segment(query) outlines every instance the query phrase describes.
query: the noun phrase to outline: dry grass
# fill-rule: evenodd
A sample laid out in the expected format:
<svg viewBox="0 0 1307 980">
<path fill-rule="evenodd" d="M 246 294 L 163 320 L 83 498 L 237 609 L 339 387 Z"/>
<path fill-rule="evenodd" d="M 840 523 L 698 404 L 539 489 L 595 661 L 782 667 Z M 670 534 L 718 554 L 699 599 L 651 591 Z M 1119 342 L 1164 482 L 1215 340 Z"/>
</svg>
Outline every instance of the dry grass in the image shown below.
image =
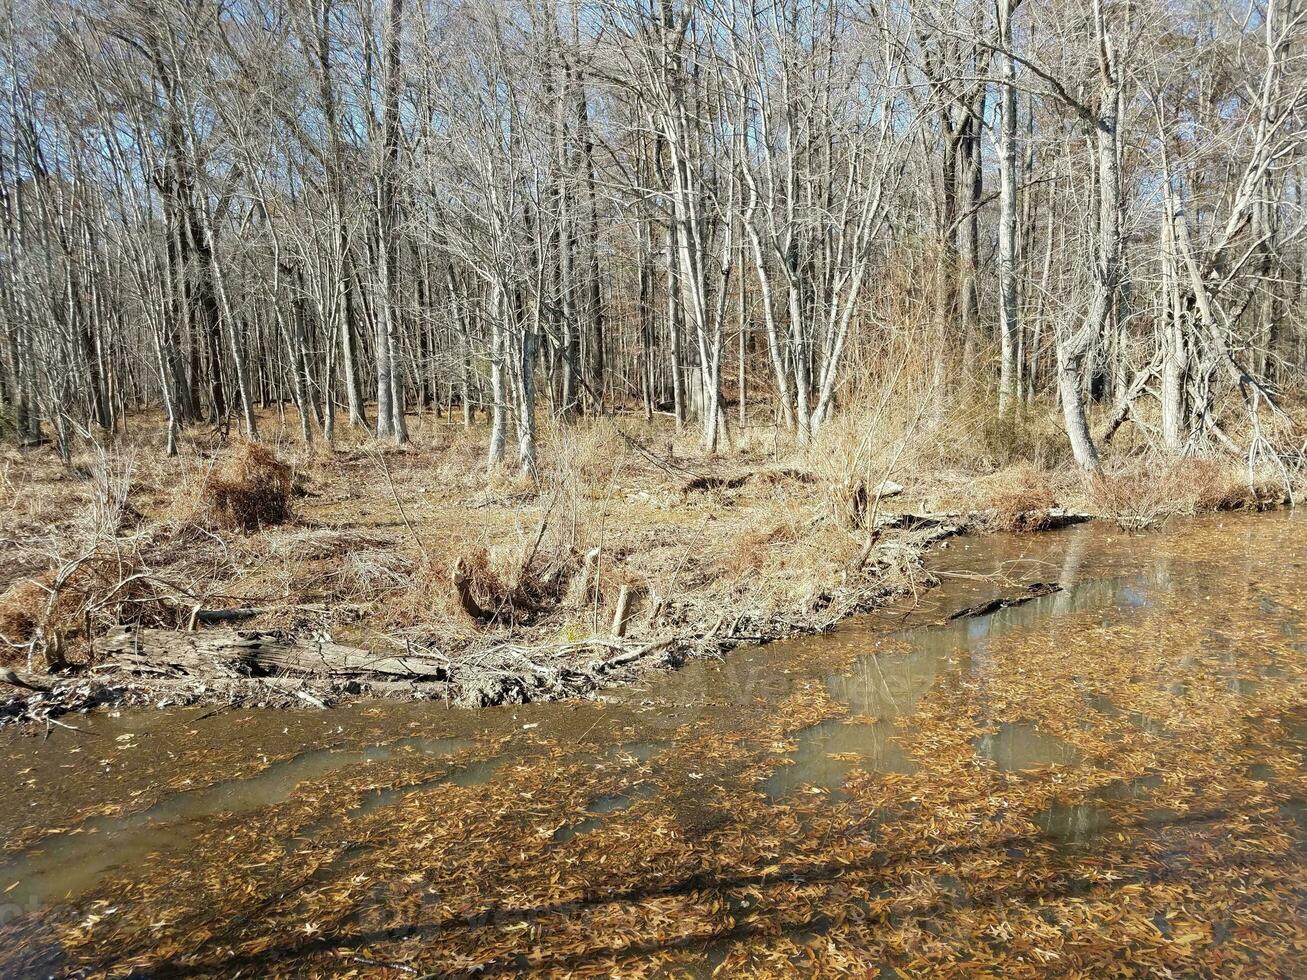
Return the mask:
<svg viewBox="0 0 1307 980">
<path fill-rule="evenodd" d="M 772 508 L 761 507 L 757 519 L 737 534 L 727 538 L 720 545 L 715 563 L 721 574 L 731 580 L 764 573 L 782 561 L 794 547 L 803 541 L 804 529 L 801 508 L 791 502 Z"/>
<path fill-rule="evenodd" d="M 94 637 L 112 625 L 127 623 L 174 627 L 185 618 L 184 603 L 178 603 L 177 591 L 144 571 L 130 556 L 96 552 L 16 583 L 0 596 L 0 662 L 56 669 L 67 664 L 94 664 Z"/>
<path fill-rule="evenodd" d="M 1042 530 L 1049 525 L 1049 509 L 1059 506 L 1048 471 L 1029 463 L 1019 463 L 977 480 L 973 488 L 973 509 L 989 514 L 989 524 L 997 530 L 1024 532 Z"/>
<path fill-rule="evenodd" d="M 1130 461 L 1102 474 L 1090 483 L 1091 499 L 1100 511 L 1117 518 L 1121 523 L 1137 527 L 1148 526 L 1173 516 L 1249 508 L 1258 509 L 1278 502 L 1284 493 L 1271 478 L 1250 481 L 1246 468 L 1231 461 L 1209 457 L 1189 457 L 1173 460 L 1152 457 Z"/>
<path fill-rule="evenodd" d="M 1045 409 L 1026 411 L 1001 426 L 985 424 L 982 395 L 937 406 L 927 376 L 909 362 L 867 385 L 856 403 L 843 405 L 805 448 L 796 446 L 752 408 L 756 424 L 710 459 L 692 426 L 679 433 L 666 418 L 587 418 L 569 426 L 541 419 L 538 473 L 533 479 L 485 468 L 485 431 L 426 420 L 408 450 L 349 441 L 304 457 L 238 442 L 212 462 L 209 441 L 184 440 L 181 457 L 169 460 L 144 443 L 83 450 L 69 469 L 50 452 L 0 452 L 0 511 L 7 548 L 0 550 L 0 628 L 20 655 L 34 639 L 58 656 L 87 658 L 87 612 L 92 636 L 116 622 L 176 622 L 184 605 L 249 606 L 262 610 L 251 626 L 337 632 L 370 644 L 431 647 L 456 657 L 501 643 L 542 644 L 607 635 L 623 588 L 635 600 L 628 636 L 635 641 L 728 629 L 733 622 L 823 623 L 892 579 L 901 584 L 915 574 L 910 562 L 886 546 L 864 563 L 871 512 L 988 511 L 995 527 L 1022 531 L 1043 527 L 1053 505 L 1104 512 L 1137 526 L 1170 514 L 1260 505 L 1272 496 L 1265 485 L 1250 485 L 1238 462 L 1130 456 L 1115 443 L 1104 479 L 1090 485 L 1073 472 L 1053 444 L 1057 418 Z M 52 592 L 59 571 L 83 553 L 98 556 Z M 902 495 L 877 502 L 874 491 L 887 478 L 907 487 Z M 684 492 L 697 476 L 718 482 L 702 492 Z M 310 495 L 297 499 L 296 478 L 309 480 Z"/>
</svg>

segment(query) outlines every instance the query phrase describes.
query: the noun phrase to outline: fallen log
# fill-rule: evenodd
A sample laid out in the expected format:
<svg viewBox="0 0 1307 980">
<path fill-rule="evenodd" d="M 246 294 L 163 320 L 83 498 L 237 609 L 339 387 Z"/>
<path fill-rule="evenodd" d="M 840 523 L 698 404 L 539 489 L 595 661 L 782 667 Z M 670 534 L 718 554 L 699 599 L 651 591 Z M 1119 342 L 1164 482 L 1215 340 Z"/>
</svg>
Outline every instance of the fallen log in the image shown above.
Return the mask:
<svg viewBox="0 0 1307 980">
<path fill-rule="evenodd" d="M 0 672 L 0 683 L 21 689 L 36 692 L 49 692 L 58 681 L 57 677 L 26 672 L 18 672 L 4 667 Z"/>
<path fill-rule="evenodd" d="M 603 673 L 634 662 L 651 654 L 667 651 L 675 645 L 675 640 L 665 639 L 631 649 L 605 660 L 597 660 L 592 662 L 589 667 L 590 673 L 595 675 Z"/>
<path fill-rule="evenodd" d="M 417 656 L 395 656 L 329 642 L 285 639 L 273 633 L 224 629 L 192 633 L 143 628 L 119 627 L 98 644 L 99 652 L 110 660 L 113 667 L 131 674 L 168 677 L 219 678 L 294 676 L 317 679 L 373 679 L 446 680 L 449 666 L 446 660 Z"/>
<path fill-rule="evenodd" d="M 948 621 L 988 615 L 1003 609 L 1021 605 L 1038 598 L 1062 591 L 1062 587 L 1054 583 L 1032 583 L 1024 592 L 1014 596 L 1000 597 L 954 612 L 948 617 Z"/>
<path fill-rule="evenodd" d="M 253 618 L 259 614 L 260 610 L 255 608 L 209 609 L 196 608 L 192 615 L 192 625 L 212 625 L 242 621 Z"/>
</svg>

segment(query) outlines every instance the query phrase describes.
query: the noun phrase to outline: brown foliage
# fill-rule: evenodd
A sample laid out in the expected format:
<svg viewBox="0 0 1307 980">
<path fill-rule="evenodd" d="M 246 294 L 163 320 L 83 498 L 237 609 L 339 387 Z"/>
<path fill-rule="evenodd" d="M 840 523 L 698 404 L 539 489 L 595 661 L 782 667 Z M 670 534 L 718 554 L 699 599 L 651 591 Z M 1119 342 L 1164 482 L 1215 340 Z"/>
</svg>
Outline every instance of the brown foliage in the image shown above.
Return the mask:
<svg viewBox="0 0 1307 980">
<path fill-rule="evenodd" d="M 783 552 L 802 538 L 800 530 L 792 521 L 777 519 L 766 522 L 762 526 L 748 529 L 736 537 L 723 541 L 723 552 L 717 564 L 723 574 L 729 578 L 737 578 L 758 573 L 773 561 L 773 548 Z"/>
<path fill-rule="evenodd" d="M 1046 527 L 1049 521 L 1048 510 L 1058 504 L 1047 475 L 1042 469 L 1027 463 L 1022 463 L 1007 468 L 978 482 L 981 505 L 980 509 L 993 511 L 992 525 L 999 530 L 1024 532 L 1040 530 Z"/>
<path fill-rule="evenodd" d="M 34 653 L 45 661 L 46 668 L 54 669 L 67 662 L 93 663 L 93 636 L 106 627 L 125 622 L 142 623 L 157 626 L 177 626 L 178 608 L 164 598 L 160 584 L 143 575 L 136 565 L 115 555 L 97 553 L 15 584 L 0 596 L 0 663 L 26 659 L 26 651 L 35 642 Z"/>
<path fill-rule="evenodd" d="M 244 531 L 251 531 L 288 522 L 292 518 L 291 500 L 295 487 L 291 467 L 276 457 L 272 451 L 256 443 L 241 441 L 208 481 L 203 492 L 204 500 L 213 517 L 224 526 Z"/>
<path fill-rule="evenodd" d="M 1271 486 L 1249 482 L 1241 467 L 1210 457 L 1189 457 L 1175 460 L 1145 459 L 1111 473 L 1098 476 L 1090 486 L 1094 501 L 1101 510 L 1133 526 L 1144 526 L 1173 515 L 1191 515 L 1204 512 L 1252 508 L 1257 509 L 1276 501 L 1278 494 Z"/>
<path fill-rule="evenodd" d="M 575 556 L 569 552 L 520 541 L 492 548 L 477 547 L 455 559 L 446 572 L 446 585 L 436 582 L 442 572 L 436 563 L 426 563 L 425 574 L 420 576 L 430 588 L 452 591 L 464 613 L 478 623 L 529 623 L 560 603 L 578 566 Z"/>
</svg>

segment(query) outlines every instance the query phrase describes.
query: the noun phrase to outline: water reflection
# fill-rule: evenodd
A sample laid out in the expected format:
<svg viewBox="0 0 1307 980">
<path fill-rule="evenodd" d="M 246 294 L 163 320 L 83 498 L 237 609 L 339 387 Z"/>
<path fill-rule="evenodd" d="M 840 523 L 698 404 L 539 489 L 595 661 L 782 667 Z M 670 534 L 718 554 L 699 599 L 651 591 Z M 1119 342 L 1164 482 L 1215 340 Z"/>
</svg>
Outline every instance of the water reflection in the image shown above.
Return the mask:
<svg viewBox="0 0 1307 980">
<path fill-rule="evenodd" d="M 995 763 L 1001 771 L 1019 771 L 1039 768 L 1050 765 L 1071 765 L 1079 759 L 1079 751 L 1064 740 L 1040 731 L 1036 726 L 1028 723 L 1001 723 L 997 731 L 979 736 L 974 743 L 978 755 Z"/>
<path fill-rule="evenodd" d="M 1036 821 L 1043 833 L 1066 845 L 1080 845 L 1088 843 L 1096 836 L 1112 828 L 1122 826 L 1113 818 L 1111 803 L 1133 803 L 1145 800 L 1163 783 L 1158 775 L 1147 775 L 1133 780 L 1114 780 L 1096 792 L 1092 799 L 1070 804 L 1057 803 L 1037 814 Z M 1145 810 L 1130 822 L 1132 826 L 1161 824 L 1178 819 L 1178 814 L 1166 808 L 1153 808 Z"/>
<path fill-rule="evenodd" d="M 648 798 L 655 794 L 655 786 L 642 784 L 626 791 L 598 797 L 587 804 L 586 811 L 592 815 L 577 823 L 560 828 L 553 836 L 553 841 L 560 844 L 568 842 L 579 836 L 592 833 L 600 828 L 603 824 L 605 816 L 628 809 L 638 800 Z"/>
<path fill-rule="evenodd" d="M 764 788 L 770 800 L 779 801 L 800 787 L 818 787 L 838 793 L 850 772 L 856 767 L 873 772 L 909 773 L 915 771 L 915 764 L 907 753 L 893 740 L 896 730 L 892 722 L 854 723 L 835 718 L 802 731 L 797 735 L 798 749 L 787 757 L 790 764 L 782 766 L 764 782 Z"/>
<path fill-rule="evenodd" d="M 989 646 L 1008 633 L 1044 623 L 1052 616 L 1069 615 L 1100 608 L 1139 610 L 1148 604 L 1143 583 L 1127 584 L 1121 579 L 1074 581 L 1082 560 L 1081 552 L 1071 549 L 1062 573 L 1063 591 L 983 615 L 954 619 L 937 626 L 907 630 L 896 638 L 909 645 L 907 652 L 876 653 L 857 658 L 848 670 L 825 678 L 831 697 L 847 707 L 859 723 L 826 722 L 798 734 L 799 747 L 765 784 L 766 793 L 776 801 L 802 785 L 838 791 L 855 765 L 875 772 L 914 772 L 912 757 L 890 738 L 899 732 L 910 744 L 912 728 L 910 720 L 920 702 L 944 674 L 965 669 L 976 676 L 987 672 Z M 1001 769 L 1026 769 L 1052 764 L 1071 764 L 1077 757 L 1073 748 L 1027 725 L 1003 722 L 995 732 L 976 739 L 977 754 L 996 762 Z M 897 729 L 891 721 L 907 720 Z"/>
<path fill-rule="evenodd" d="M 693 664 L 638 691 L 606 692 L 604 704 L 531 706 L 483 713 L 505 721 L 492 750 L 367 778 L 378 789 L 331 799 L 336 769 L 387 753 L 446 752 L 468 743 L 413 743 L 301 756 L 259 778 L 191 798 L 195 813 L 251 806 L 247 829 L 275 842 L 280 800 L 303 778 L 321 782 L 315 793 L 298 793 L 286 864 L 294 864 L 306 835 L 322 864 L 306 888 L 270 866 L 252 875 L 209 828 L 188 883 L 209 904 L 195 912 L 171 894 L 136 900 L 140 922 L 177 921 L 160 933 L 110 922 L 96 933 L 97 951 L 120 941 L 137 963 L 181 949 L 215 974 L 324 973 L 385 960 L 426 975 L 540 973 L 770 974 L 936 972 L 1030 973 L 1032 942 L 1054 957 L 1034 969 L 1095 975 L 1114 962 L 1174 976 L 1220 973 L 1237 944 L 1250 975 L 1299 975 L 1257 941 L 1296 941 L 1302 873 L 1292 848 L 1307 841 L 1302 769 L 1307 750 L 1299 624 L 1302 590 L 1260 571 L 1275 525 L 1246 555 L 1218 528 L 1192 538 L 1122 537 L 1103 527 L 1054 536 L 976 543 L 972 566 L 926 597 L 911 630 L 884 617 L 848 624 L 833 635 L 734 653 L 717 664 Z M 1024 581 L 1058 581 L 1064 591 L 984 616 L 945 617 L 1023 587 L 972 575 L 996 569 L 1010 576 L 1018 564 Z M 150 847 L 184 848 L 199 820 L 178 815 L 150 827 Z M 24 920 L 50 930 L 80 970 L 89 945 L 44 910 Z M 98 848 L 121 860 L 135 846 L 101 848 L 102 834 L 84 850 L 62 850 L 59 859 L 95 873 Z M 72 909 L 80 916 L 119 884 L 115 876 Z M 238 931 L 211 932 L 214 909 L 244 923 Z M 477 790 L 416 795 L 452 784 Z M 234 967 L 224 950 L 246 949 Z"/>
</svg>

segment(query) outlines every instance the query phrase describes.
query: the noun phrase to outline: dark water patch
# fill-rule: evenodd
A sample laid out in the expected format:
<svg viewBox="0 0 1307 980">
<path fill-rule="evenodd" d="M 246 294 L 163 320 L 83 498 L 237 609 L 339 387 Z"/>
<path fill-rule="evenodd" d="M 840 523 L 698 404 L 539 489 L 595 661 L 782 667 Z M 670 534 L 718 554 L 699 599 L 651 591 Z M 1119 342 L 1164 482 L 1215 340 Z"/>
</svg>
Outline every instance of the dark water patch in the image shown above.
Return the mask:
<svg viewBox="0 0 1307 980">
<path fill-rule="evenodd" d="M 487 784 L 504 760 L 501 756 L 473 762 L 431 779 L 389 788 L 370 791 L 358 805 L 338 818 L 331 818 L 328 822 L 337 822 L 363 816 L 396 804 L 416 794 L 445 785 L 453 785 L 466 788 Z"/>
<path fill-rule="evenodd" d="M 1111 804 L 1146 802 L 1163 784 L 1163 778 L 1155 773 L 1128 780 L 1114 780 L 1097 790 L 1090 799 L 1070 804 L 1055 804 L 1037 814 L 1035 818 L 1043 833 L 1065 845 L 1084 845 L 1105 832 L 1115 830 L 1133 833 L 1174 822 L 1181 818 L 1176 811 L 1163 807 L 1148 807 L 1122 822 L 1114 816 L 1118 809 Z"/>
<path fill-rule="evenodd" d="M 950 655 L 955 648 L 951 642 L 942 639 L 926 641 L 924 635 L 912 638 L 914 648 L 907 653 L 876 655 L 858 658 L 847 672 L 826 678 L 827 688 L 834 699 L 849 706 L 853 713 L 880 719 L 892 719 L 910 716 L 916 709 L 917 704 L 933 687 L 938 677 L 951 668 Z"/>
<path fill-rule="evenodd" d="M 778 769 L 763 781 L 763 790 L 771 801 L 778 802 L 801 788 L 811 787 L 824 789 L 839 795 L 850 772 L 855 768 L 884 773 L 910 773 L 916 770 L 916 763 L 893 739 L 897 731 L 893 722 L 852 723 L 839 719 L 831 719 L 797 733 L 798 748 L 787 756 L 789 763 Z"/>
<path fill-rule="evenodd" d="M 1249 697 L 1256 695 L 1261 691 L 1263 684 L 1261 680 L 1249 677 L 1231 677 L 1227 683 L 1228 689 L 1240 696 Z"/>
<path fill-rule="evenodd" d="M 1103 831 L 1109 822 L 1100 807 L 1094 803 L 1083 802 L 1075 805 L 1055 804 L 1036 815 L 1036 821 L 1043 833 L 1064 843 L 1081 845 Z"/>
<path fill-rule="evenodd" d="M 1022 771 L 1053 765 L 1068 766 L 1078 761 L 1080 754 L 1078 750 L 1063 739 L 1041 731 L 1033 723 L 1000 723 L 997 731 L 976 737 L 973 744 L 978 755 L 995 763 L 1001 771 Z"/>
<path fill-rule="evenodd" d="M 1096 792 L 1096 797 L 1101 800 L 1110 801 L 1135 801 L 1147 798 L 1152 793 L 1164 784 L 1161 775 L 1149 774 L 1131 780 L 1117 779 L 1107 784 Z"/>
<path fill-rule="evenodd" d="M 1168 730 L 1163 723 L 1137 710 L 1124 709 L 1115 704 L 1109 697 L 1101 694 L 1088 694 L 1084 696 L 1087 705 L 1105 716 L 1125 720 L 1148 735 L 1165 736 Z"/>
<path fill-rule="evenodd" d="M 1137 609 L 1145 607 L 1149 605 L 1150 601 L 1146 594 L 1139 589 L 1129 586 L 1125 586 L 1120 589 L 1117 594 L 1117 600 L 1127 606 L 1133 608 Z"/>
<path fill-rule="evenodd" d="M 554 843 L 565 843 L 578 837 L 593 832 L 602 826 L 607 815 L 630 808 L 637 800 L 650 798 L 656 794 L 656 789 L 653 785 L 643 784 L 623 792 L 602 796 L 592 800 L 585 809 L 591 815 L 577 823 L 560 828 L 553 836 Z"/>
<path fill-rule="evenodd" d="M 0 863 L 0 889 L 8 888 L 6 901 L 24 909 L 34 909 L 51 902 L 72 899 L 92 888 L 104 873 L 116 867 L 130 865 L 158 852 L 184 846 L 209 817 L 249 813 L 287 801 L 298 787 L 361 764 L 395 759 L 407 751 L 438 757 L 468 748 L 472 743 L 459 739 L 406 738 L 393 743 L 354 750 L 316 749 L 273 764 L 252 777 L 176 794 L 138 813 L 124 816 L 92 818 L 71 832 L 44 839 L 14 858 Z"/>
</svg>

